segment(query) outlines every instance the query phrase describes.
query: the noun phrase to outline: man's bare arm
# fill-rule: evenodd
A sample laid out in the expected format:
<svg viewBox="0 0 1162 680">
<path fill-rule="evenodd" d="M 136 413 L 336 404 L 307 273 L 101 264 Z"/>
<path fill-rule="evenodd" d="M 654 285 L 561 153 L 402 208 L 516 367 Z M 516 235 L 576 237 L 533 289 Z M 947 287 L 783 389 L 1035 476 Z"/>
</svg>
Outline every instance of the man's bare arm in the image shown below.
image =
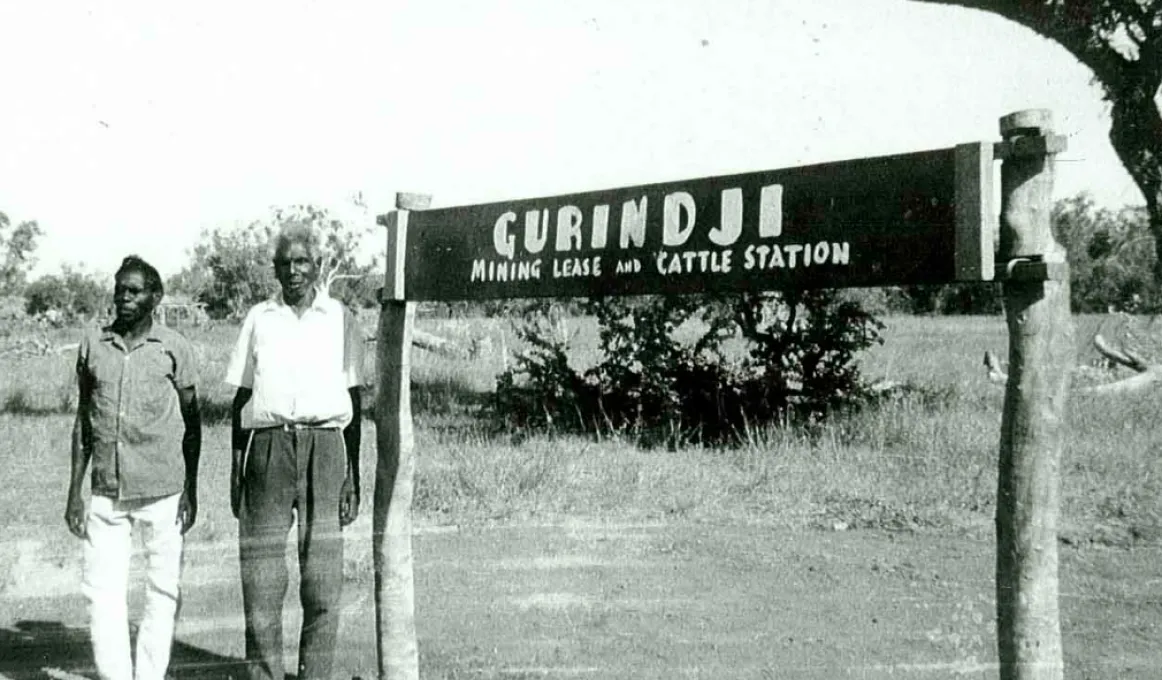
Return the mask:
<svg viewBox="0 0 1162 680">
<path fill-rule="evenodd" d="M 352 420 L 343 430 L 343 435 L 347 458 L 347 473 L 343 486 L 340 511 L 340 521 L 342 526 L 346 526 L 355 520 L 358 515 L 361 494 L 360 489 L 360 465 L 362 398 L 362 386 L 349 387 L 349 393 L 352 406 Z"/>
<path fill-rule="evenodd" d="M 232 402 L 231 411 L 231 421 L 232 459 L 230 497 L 232 511 L 236 519 L 239 517 L 241 503 L 244 457 L 248 442 L 249 433 L 242 428 L 241 423 L 242 410 L 251 398 L 252 390 L 239 387 L 236 392 Z"/>
<path fill-rule="evenodd" d="M 83 374 L 78 373 L 78 402 L 71 443 L 71 469 L 65 516 L 66 523 L 72 533 L 81 539 L 86 535 L 82 493 L 84 482 L 84 477 L 92 456 L 91 390 L 91 386 Z"/>
<path fill-rule="evenodd" d="M 185 466 L 185 480 L 182 497 L 179 506 L 179 519 L 184 534 L 196 523 L 197 513 L 197 488 L 202 436 L 200 408 L 195 386 L 178 389 L 179 404 L 184 423 L 184 432 L 182 442 L 182 449 Z"/>
<path fill-rule="evenodd" d="M 360 487 L 360 457 L 361 433 L 362 388 L 357 386 L 349 389 L 353 412 L 352 420 L 344 429 L 343 434 L 346 447 L 348 462 L 348 473 L 352 478 L 357 493 Z"/>
</svg>

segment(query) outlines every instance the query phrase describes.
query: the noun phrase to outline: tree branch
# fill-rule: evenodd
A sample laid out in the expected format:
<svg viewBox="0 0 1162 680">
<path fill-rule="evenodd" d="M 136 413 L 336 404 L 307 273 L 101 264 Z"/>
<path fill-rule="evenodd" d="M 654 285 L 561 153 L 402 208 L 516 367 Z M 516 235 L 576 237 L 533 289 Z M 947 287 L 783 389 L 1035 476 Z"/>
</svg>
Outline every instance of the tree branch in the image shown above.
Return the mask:
<svg viewBox="0 0 1162 680">
<path fill-rule="evenodd" d="M 1090 3 L 1048 2 L 1041 0 L 910 0 L 914 2 L 954 6 L 993 13 L 1030 29 L 1042 36 L 1058 43 L 1092 71 L 1097 78 L 1107 89 L 1119 87 L 1129 62 L 1098 35 L 1092 20 Z"/>
<path fill-rule="evenodd" d="M 1124 366 L 1135 371 L 1134 375 L 1111 382 L 1076 388 L 1074 392 L 1095 395 L 1125 394 L 1139 391 L 1162 382 L 1162 365 L 1149 363 L 1134 353 L 1124 348 L 1113 348 L 1099 333 L 1092 338 L 1094 346 L 1100 354 L 1116 364 Z M 987 377 L 990 382 L 1002 385 L 1009 379 L 998 357 L 990 351 L 986 351 L 984 361 L 987 371 Z"/>
<path fill-rule="evenodd" d="M 1139 58 L 1137 65 L 1141 72 L 1141 76 L 1148 88 L 1151 82 L 1156 93 L 1162 81 L 1162 10 L 1160 10 L 1158 19 L 1160 26 L 1144 29 L 1148 38 L 1139 45 Z"/>
</svg>

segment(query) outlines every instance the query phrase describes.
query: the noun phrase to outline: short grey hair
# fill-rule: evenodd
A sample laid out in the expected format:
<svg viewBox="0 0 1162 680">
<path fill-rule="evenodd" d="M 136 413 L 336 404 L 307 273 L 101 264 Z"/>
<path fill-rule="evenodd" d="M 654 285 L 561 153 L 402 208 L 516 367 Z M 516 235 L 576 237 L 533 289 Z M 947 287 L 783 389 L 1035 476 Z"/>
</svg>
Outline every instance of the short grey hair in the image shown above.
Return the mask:
<svg viewBox="0 0 1162 680">
<path fill-rule="evenodd" d="M 274 240 L 272 252 L 272 257 L 277 255 L 280 251 L 294 243 L 303 244 L 312 260 L 318 263 L 322 257 L 322 250 L 319 236 L 317 232 L 311 225 L 300 222 L 289 222 L 282 225 Z"/>
</svg>

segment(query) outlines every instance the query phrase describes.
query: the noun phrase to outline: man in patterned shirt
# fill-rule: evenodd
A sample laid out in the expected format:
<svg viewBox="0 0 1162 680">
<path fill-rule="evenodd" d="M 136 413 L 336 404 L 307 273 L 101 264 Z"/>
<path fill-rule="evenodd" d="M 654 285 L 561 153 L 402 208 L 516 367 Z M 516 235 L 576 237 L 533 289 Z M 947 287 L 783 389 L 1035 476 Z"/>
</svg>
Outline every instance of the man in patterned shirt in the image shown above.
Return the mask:
<svg viewBox="0 0 1162 680">
<path fill-rule="evenodd" d="M 79 395 L 72 445 L 72 464 L 65 519 L 71 533 L 84 540 L 83 590 L 89 602 L 92 649 L 101 680 L 163 680 L 169 663 L 179 599 L 179 581 L 184 534 L 195 524 L 197 513 L 197 478 L 201 441 L 201 425 L 195 385 L 197 370 L 193 348 L 179 333 L 153 323 L 152 312 L 164 295 L 158 270 L 134 255 L 124 259 L 115 277 L 114 302 L 116 317 L 111 325 L 81 340 L 76 367 Z M 148 587 L 136 645 L 136 669 L 131 661 L 127 607 L 127 587 L 134 529 L 142 533 L 147 560 Z M 82 494 L 86 468 L 91 464 L 90 501 L 87 514 Z"/>
</svg>

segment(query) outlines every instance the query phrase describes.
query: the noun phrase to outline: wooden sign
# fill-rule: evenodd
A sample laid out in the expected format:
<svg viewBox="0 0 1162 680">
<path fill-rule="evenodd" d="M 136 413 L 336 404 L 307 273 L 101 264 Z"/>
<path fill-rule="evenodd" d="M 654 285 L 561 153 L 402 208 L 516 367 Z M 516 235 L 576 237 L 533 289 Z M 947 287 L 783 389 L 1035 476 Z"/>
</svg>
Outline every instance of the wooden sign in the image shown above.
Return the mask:
<svg viewBox="0 0 1162 680">
<path fill-rule="evenodd" d="M 410 300 L 439 300 L 678 293 L 813 287 L 844 287 L 991 280 L 993 275 L 992 144 L 979 143 L 932 151 L 557 196 L 410 212 L 406 218 L 403 296 Z"/>
</svg>

